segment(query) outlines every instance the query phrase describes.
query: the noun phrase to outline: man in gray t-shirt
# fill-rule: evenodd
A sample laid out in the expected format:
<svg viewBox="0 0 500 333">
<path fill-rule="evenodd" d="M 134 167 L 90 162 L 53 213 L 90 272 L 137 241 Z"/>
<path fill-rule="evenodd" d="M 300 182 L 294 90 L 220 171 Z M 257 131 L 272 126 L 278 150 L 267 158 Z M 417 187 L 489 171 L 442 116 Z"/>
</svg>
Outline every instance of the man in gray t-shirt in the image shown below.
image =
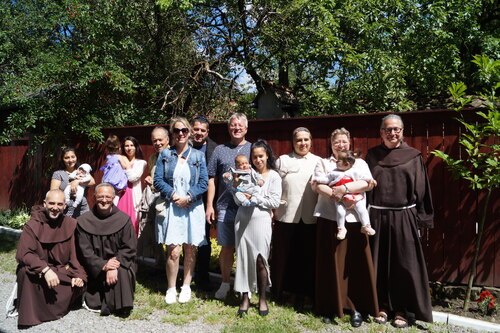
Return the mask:
<svg viewBox="0 0 500 333">
<path fill-rule="evenodd" d="M 234 259 L 235 240 L 234 227 L 234 221 L 238 208 L 232 197 L 232 193 L 227 188 L 228 185 L 223 181 L 222 175 L 226 172 L 235 167 L 234 162 L 236 156 L 242 154 L 249 157 L 251 144 L 244 139 L 248 128 L 248 120 L 244 114 L 236 113 L 228 119 L 228 130 L 231 138 L 229 143 L 223 144 L 216 147 L 207 166 L 209 179 L 208 186 L 206 216 L 208 223 L 217 222 L 217 232 L 218 244 L 222 246 L 219 260 L 222 278 L 222 282 L 220 287 L 215 294 L 216 299 L 224 299 L 230 288 L 230 274 Z M 217 221 L 213 204 L 216 198 Z"/>
</svg>

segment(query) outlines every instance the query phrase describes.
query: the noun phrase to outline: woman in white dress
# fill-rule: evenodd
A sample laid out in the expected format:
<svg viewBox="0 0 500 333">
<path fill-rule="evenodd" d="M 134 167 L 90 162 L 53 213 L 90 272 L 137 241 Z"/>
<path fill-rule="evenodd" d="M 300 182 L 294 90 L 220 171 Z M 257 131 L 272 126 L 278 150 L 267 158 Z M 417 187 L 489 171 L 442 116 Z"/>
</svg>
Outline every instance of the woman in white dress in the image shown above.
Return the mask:
<svg viewBox="0 0 500 333">
<path fill-rule="evenodd" d="M 239 207 L 235 220 L 236 252 L 237 257 L 234 290 L 241 293 L 241 302 L 238 312 L 239 317 L 246 314 L 250 305 L 249 292 L 258 292 L 259 298 L 258 309 L 260 316 L 268 315 L 268 306 L 266 300 L 266 288 L 271 284 L 268 261 L 269 257 L 272 232 L 272 209 L 279 208 L 281 195 L 281 178 L 274 168 L 275 160 L 271 148 L 265 140 L 257 140 L 251 147 L 251 157 L 252 167 L 261 175 L 265 182 L 259 194 L 247 195 L 253 206 L 246 207 Z"/>
</svg>

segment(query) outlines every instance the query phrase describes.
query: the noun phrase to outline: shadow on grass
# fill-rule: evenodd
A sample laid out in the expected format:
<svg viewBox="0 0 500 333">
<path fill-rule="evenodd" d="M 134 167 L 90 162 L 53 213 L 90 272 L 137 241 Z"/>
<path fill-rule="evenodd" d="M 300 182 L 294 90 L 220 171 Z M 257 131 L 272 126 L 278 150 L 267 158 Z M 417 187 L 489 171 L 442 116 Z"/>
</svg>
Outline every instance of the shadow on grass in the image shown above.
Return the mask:
<svg viewBox="0 0 500 333">
<path fill-rule="evenodd" d="M 166 293 L 166 276 L 165 271 L 158 268 L 147 266 L 139 263 L 137 273 L 137 282 L 144 286 L 148 290 L 153 293 L 157 292 Z"/>
<path fill-rule="evenodd" d="M 16 249 L 17 245 L 18 239 L 17 237 L 9 234 L 4 233 L 0 233 L 0 253 L 9 252 Z"/>
<path fill-rule="evenodd" d="M 8 234 L 0 233 L 0 271 L 14 274 L 16 270 L 17 264 L 15 257 L 16 250 L 18 241 L 18 238 L 12 235 Z"/>
</svg>

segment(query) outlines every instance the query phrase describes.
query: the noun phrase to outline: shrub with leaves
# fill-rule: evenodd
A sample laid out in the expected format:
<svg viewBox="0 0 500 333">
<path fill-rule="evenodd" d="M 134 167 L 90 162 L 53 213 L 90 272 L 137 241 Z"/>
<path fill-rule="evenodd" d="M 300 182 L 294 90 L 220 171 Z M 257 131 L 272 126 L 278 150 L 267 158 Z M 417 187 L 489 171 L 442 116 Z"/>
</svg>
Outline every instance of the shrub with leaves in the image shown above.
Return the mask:
<svg viewBox="0 0 500 333">
<path fill-rule="evenodd" d="M 476 301 L 478 305 L 478 308 L 482 315 L 491 315 L 497 310 L 497 306 L 496 299 L 491 293 L 490 291 L 483 289 L 479 295 L 478 299 Z"/>
<path fill-rule="evenodd" d="M 481 240 L 489 204 L 493 191 L 500 187 L 500 175 L 498 171 L 500 156 L 500 144 L 497 143 L 500 136 L 500 114 L 499 110 L 500 101 L 496 93 L 500 88 L 500 60 L 493 60 L 483 55 L 474 57 L 473 63 L 479 67 L 479 77 L 480 85 L 484 87 L 478 96 L 483 106 L 476 111 L 464 109 L 472 104 L 473 97 L 466 95 L 467 86 L 462 82 L 452 84 L 450 91 L 453 100 L 457 105 L 455 109 L 459 114 L 456 120 L 462 124 L 464 128 L 460 136 L 459 142 L 464 153 L 460 158 L 456 159 L 442 151 L 434 150 L 433 154 L 444 160 L 454 177 L 466 180 L 470 188 L 478 193 L 485 192 L 485 198 L 480 209 L 478 228 L 473 259 L 469 273 L 468 286 L 463 308 L 467 310 L 470 299 L 472 287 L 475 277 L 478 258 L 481 248 Z M 466 112 L 475 112 L 480 121 L 467 121 Z"/>
<path fill-rule="evenodd" d="M 3 226 L 15 229 L 22 229 L 23 225 L 30 219 L 30 215 L 26 209 L 19 209 L 17 210 L 10 210 L 0 211 L 0 225 Z"/>
</svg>

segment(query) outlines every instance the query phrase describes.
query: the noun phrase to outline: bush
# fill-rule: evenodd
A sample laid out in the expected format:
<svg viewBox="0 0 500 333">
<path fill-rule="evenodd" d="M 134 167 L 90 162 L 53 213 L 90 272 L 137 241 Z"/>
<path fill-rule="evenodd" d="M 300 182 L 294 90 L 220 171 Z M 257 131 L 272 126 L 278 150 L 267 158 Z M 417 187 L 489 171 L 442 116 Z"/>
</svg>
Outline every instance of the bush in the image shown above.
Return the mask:
<svg viewBox="0 0 500 333">
<path fill-rule="evenodd" d="M 30 218 L 30 215 L 27 209 L 21 208 L 22 209 L 0 211 L 0 225 L 3 226 L 15 229 L 22 229 L 25 223 L 27 223 Z"/>
</svg>

